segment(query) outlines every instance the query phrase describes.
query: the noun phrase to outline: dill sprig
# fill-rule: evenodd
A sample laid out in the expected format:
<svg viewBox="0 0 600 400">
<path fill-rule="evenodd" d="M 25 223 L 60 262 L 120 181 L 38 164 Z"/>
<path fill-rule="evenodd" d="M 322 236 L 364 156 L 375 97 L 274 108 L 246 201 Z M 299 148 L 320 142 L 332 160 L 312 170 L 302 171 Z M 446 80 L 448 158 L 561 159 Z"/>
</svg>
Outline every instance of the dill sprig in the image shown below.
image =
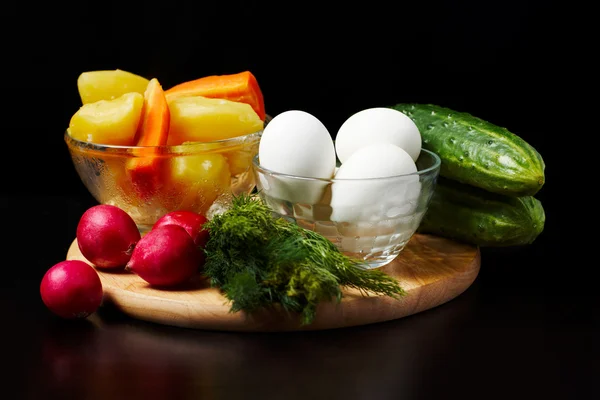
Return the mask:
<svg viewBox="0 0 600 400">
<path fill-rule="evenodd" d="M 301 314 L 302 324 L 309 324 L 313 322 L 318 304 L 325 301 L 339 301 L 343 298 L 342 287 L 355 288 L 365 295 L 370 293 L 398 298 L 405 294 L 397 280 L 381 271 L 365 269 L 363 262 L 346 256 L 329 240 L 320 234 L 306 229 L 275 215 L 269 207 L 256 195 L 242 194 L 234 198 L 231 207 L 223 213 L 213 217 L 205 226 L 211 233 L 205 251 L 207 256 L 203 272 L 210 280 L 212 286 L 219 287 L 227 299 L 231 301 L 231 312 L 243 311 L 251 313 L 262 308 L 270 308 L 278 305 L 286 311 Z"/>
<path fill-rule="evenodd" d="M 290 242 L 288 246 L 281 242 L 279 251 L 284 258 L 292 258 L 295 251 L 297 257 L 328 270 L 339 279 L 339 285 L 354 288 L 366 295 L 370 293 L 395 297 L 399 297 L 405 294 L 403 290 L 399 285 L 397 280 L 379 270 L 367 270 L 363 261 L 346 256 L 336 247 L 334 243 L 318 233 L 290 223 L 284 228 L 293 231 L 288 240 Z M 274 241 L 271 246 L 276 246 Z M 274 253 L 278 251 L 273 248 Z"/>
</svg>

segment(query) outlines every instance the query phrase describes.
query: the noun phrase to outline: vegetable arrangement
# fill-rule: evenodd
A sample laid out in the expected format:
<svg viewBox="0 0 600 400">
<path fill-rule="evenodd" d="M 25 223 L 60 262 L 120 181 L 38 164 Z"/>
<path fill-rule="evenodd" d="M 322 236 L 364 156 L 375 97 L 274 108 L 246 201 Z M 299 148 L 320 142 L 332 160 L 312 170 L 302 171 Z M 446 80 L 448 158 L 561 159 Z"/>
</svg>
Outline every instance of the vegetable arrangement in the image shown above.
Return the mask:
<svg viewBox="0 0 600 400">
<path fill-rule="evenodd" d="M 193 157 L 169 166 L 165 171 L 160 160 L 159 146 L 218 140 L 264 130 L 259 150 L 261 165 L 282 173 L 319 178 L 362 179 L 382 178 L 414 173 L 422 147 L 437 154 L 441 160 L 440 177 L 417 232 L 429 233 L 481 246 L 512 246 L 532 243 L 544 229 L 545 215 L 541 202 L 534 197 L 545 183 L 545 163 L 536 149 L 514 133 L 472 115 L 431 104 L 404 103 L 364 110 L 350 117 L 339 129 L 335 144 L 324 125 L 312 115 L 295 109 L 278 115 L 265 127 L 264 99 L 255 77 L 248 71 L 230 75 L 202 77 L 164 90 L 156 78 L 149 80 L 124 70 L 83 72 L 77 82 L 83 106 L 72 117 L 68 132 L 75 139 L 111 145 L 137 145 L 140 156 L 126 160 L 125 172 L 140 200 L 147 200 L 151 194 L 162 190 L 164 179 L 195 185 L 198 180 L 208 181 L 197 171 L 218 164 L 213 153 L 195 161 Z M 406 294 L 398 281 L 380 269 L 369 269 L 364 261 L 347 256 L 328 238 L 279 216 L 256 194 L 235 195 L 227 209 L 208 218 L 202 213 L 180 209 L 163 214 L 146 234 L 142 234 L 130 214 L 119 206 L 102 204 L 92 207 L 82 215 L 76 230 L 77 246 L 87 261 L 61 261 L 46 271 L 40 286 L 41 298 L 50 311 L 63 318 L 86 318 L 101 306 L 103 290 L 97 270 L 119 270 L 136 275 L 158 290 L 183 285 L 199 274 L 206 277 L 230 303 L 230 311 L 252 313 L 269 308 L 299 315 L 303 325 L 314 322 L 320 302 L 341 302 L 346 287 L 367 295 L 387 296 L 398 299 Z M 332 222 L 375 221 L 379 207 L 365 219 L 363 215 L 390 184 L 384 183 L 351 191 L 340 182 L 331 194 Z M 279 195 L 289 200 L 316 203 L 324 193 L 299 187 Z M 228 172 L 236 167 L 235 157 L 220 157 Z M 401 192 L 410 200 L 416 197 L 409 191 Z M 343 164 L 336 169 L 336 156 Z"/>
<path fill-rule="evenodd" d="M 428 209 L 418 230 L 422 233 L 430 233 L 486 247 L 524 245 L 532 243 L 544 229 L 545 215 L 541 202 L 533 197 L 545 183 L 545 164 L 539 152 L 524 140 L 510 131 L 467 113 L 429 104 L 400 103 L 391 107 L 404 113 L 414 121 L 422 135 L 423 147 L 438 154 L 441 159 L 440 178 Z"/>
<path fill-rule="evenodd" d="M 259 134 L 264 129 L 266 116 L 263 96 L 256 77 L 249 71 L 220 75 L 205 76 L 164 88 L 157 77 L 150 79 L 119 69 L 89 71 L 81 73 L 77 82 L 81 105 L 71 117 L 65 138 L 74 165 L 83 182 L 99 203 L 116 205 L 134 217 L 138 225 L 151 226 L 160 215 L 175 209 L 206 213 L 215 202 L 227 198 L 229 193 L 250 192 L 254 184 L 251 163 L 260 138 Z M 122 151 L 105 150 L 110 146 L 135 146 Z"/>
<path fill-rule="evenodd" d="M 165 90 L 157 78 L 148 79 L 130 72 L 118 70 L 84 71 L 76 81 L 82 105 L 72 116 L 68 130 L 70 135 L 78 140 L 109 145 L 126 145 L 155 146 L 167 144 L 178 145 L 188 141 L 210 141 L 216 138 L 203 136 L 208 133 L 219 139 L 252 133 L 262 129 L 266 115 L 263 95 L 256 78 L 249 70 L 233 74 L 204 76 L 194 80 L 181 83 Z M 212 127 L 198 136 L 199 127 Z M 173 129 L 177 133 L 170 138 Z M 227 126 L 222 125 L 227 120 Z"/>
<path fill-rule="evenodd" d="M 274 218 L 271 209 L 254 195 L 243 194 L 235 198 L 231 207 L 209 221 L 202 215 L 192 212 L 171 212 L 160 218 L 144 236 L 132 232 L 133 220 L 122 210 L 115 206 L 101 205 L 93 206 L 82 215 L 77 228 L 77 244 L 82 254 L 94 266 L 78 261 L 76 265 L 68 265 L 76 274 L 62 273 L 60 285 L 52 285 L 45 276 L 41 289 L 44 303 L 56 314 L 66 318 L 85 318 L 100 306 L 96 269 L 120 269 L 135 274 L 155 288 L 170 288 L 186 283 L 195 275 L 201 274 L 209 278 L 212 286 L 219 288 L 231 303 L 231 311 L 252 313 L 261 309 L 280 307 L 288 313 L 300 313 L 302 324 L 311 324 L 315 318 L 317 305 L 321 302 L 342 300 L 344 287 L 353 288 L 366 295 L 373 294 L 399 298 L 405 294 L 398 281 L 380 270 L 365 269 L 361 262 L 345 255 L 328 239 L 282 218 Z M 87 302 L 79 299 L 90 285 L 94 291 Z M 65 268 L 64 261 L 49 269 Z M 62 299 L 60 304 L 56 306 L 56 298 Z M 82 279 L 81 268 L 86 276 Z M 60 292 L 65 287 L 70 291 Z"/>
</svg>

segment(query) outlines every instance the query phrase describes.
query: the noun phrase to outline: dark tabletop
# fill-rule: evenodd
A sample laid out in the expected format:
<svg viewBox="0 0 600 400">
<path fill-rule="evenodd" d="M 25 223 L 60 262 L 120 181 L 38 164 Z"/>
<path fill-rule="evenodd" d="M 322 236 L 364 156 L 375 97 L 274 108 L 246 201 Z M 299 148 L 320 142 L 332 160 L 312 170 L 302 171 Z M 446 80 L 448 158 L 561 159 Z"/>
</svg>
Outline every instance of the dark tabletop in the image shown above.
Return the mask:
<svg viewBox="0 0 600 400">
<path fill-rule="evenodd" d="M 75 322 L 58 319 L 45 308 L 39 296 L 39 283 L 45 270 L 65 257 L 81 213 L 96 202 L 88 196 L 50 196 L 45 198 L 1 196 L 2 214 L 10 235 L 3 251 L 14 255 L 3 266 L 9 277 L 2 282 L 0 305 L 4 341 L 3 360 L 10 370 L 6 378 L 17 398 L 72 398 L 93 399 L 142 398 L 146 399 L 235 398 L 293 399 L 300 398 L 389 399 L 409 398 L 420 399 L 458 398 L 497 399 L 564 399 L 589 398 L 597 372 L 598 350 L 597 312 L 591 301 L 597 296 L 572 288 L 578 280 L 549 267 L 549 251 L 554 244 L 551 231 L 526 248 L 483 249 L 481 271 L 473 285 L 459 297 L 434 309 L 398 320 L 365 326 L 326 331 L 295 333 L 242 333 L 203 331 L 164 326 L 131 319 L 114 310 L 104 308 L 86 320 Z"/>
</svg>

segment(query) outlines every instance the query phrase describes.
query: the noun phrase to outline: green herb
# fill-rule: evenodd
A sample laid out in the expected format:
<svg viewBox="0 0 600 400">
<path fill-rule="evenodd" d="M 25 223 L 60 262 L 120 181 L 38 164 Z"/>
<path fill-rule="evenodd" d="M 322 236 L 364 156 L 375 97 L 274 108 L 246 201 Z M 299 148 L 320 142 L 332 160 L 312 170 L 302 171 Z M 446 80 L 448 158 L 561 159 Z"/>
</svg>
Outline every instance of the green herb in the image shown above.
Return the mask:
<svg viewBox="0 0 600 400">
<path fill-rule="evenodd" d="M 242 195 L 234 197 L 232 205 L 227 211 L 212 218 L 205 226 L 210 232 L 210 238 L 205 248 L 207 256 L 204 272 L 214 287 L 219 287 L 227 299 L 231 301 L 231 312 L 244 311 L 249 313 L 278 305 L 287 312 L 300 313 L 303 325 L 312 323 L 315 317 L 317 305 L 324 301 L 339 301 L 343 298 L 342 287 L 351 287 L 359 290 L 364 294 L 372 293 L 398 298 L 405 294 L 397 280 L 381 271 L 365 269 L 364 262 L 346 256 L 329 240 L 320 234 L 303 228 L 280 217 L 276 218 L 270 208 L 259 198 L 254 195 Z"/>
</svg>

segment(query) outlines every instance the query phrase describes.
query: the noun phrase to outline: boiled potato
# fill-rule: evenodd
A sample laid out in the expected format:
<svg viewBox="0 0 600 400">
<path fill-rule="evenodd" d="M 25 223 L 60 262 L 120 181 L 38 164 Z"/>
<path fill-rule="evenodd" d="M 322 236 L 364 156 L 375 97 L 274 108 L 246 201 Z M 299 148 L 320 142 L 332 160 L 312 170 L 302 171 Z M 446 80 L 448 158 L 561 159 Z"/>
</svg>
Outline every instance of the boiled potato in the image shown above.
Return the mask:
<svg viewBox="0 0 600 400">
<path fill-rule="evenodd" d="M 84 72 L 78 77 L 77 84 L 79 93 L 83 104 L 93 103 L 100 100 L 111 100 L 119 97 L 126 93 L 134 92 L 143 94 L 150 80 L 138 75 L 125 71 L 117 69 L 118 70 L 101 70 Z"/>
<path fill-rule="evenodd" d="M 113 100 L 102 100 L 92 103 L 84 104 L 71 118 L 68 130 L 69 134 L 74 138 L 78 140 L 100 144 L 113 145 L 133 145 L 135 142 L 135 138 L 144 102 L 144 96 L 138 93 L 132 92 L 123 95 Z"/>
<path fill-rule="evenodd" d="M 168 102 L 171 116 L 168 145 L 179 145 L 186 141 L 195 142 L 206 142 L 231 138 L 257 132 L 263 129 L 263 122 L 249 104 L 222 99 L 199 96 L 178 97 Z"/>
<path fill-rule="evenodd" d="M 167 192 L 171 192 L 167 198 L 179 199 L 179 204 L 174 208 L 205 213 L 215 200 L 219 196 L 230 191 L 231 177 L 228 164 L 226 158 L 219 154 L 193 154 L 177 156 L 171 160 L 167 173 Z"/>
</svg>

